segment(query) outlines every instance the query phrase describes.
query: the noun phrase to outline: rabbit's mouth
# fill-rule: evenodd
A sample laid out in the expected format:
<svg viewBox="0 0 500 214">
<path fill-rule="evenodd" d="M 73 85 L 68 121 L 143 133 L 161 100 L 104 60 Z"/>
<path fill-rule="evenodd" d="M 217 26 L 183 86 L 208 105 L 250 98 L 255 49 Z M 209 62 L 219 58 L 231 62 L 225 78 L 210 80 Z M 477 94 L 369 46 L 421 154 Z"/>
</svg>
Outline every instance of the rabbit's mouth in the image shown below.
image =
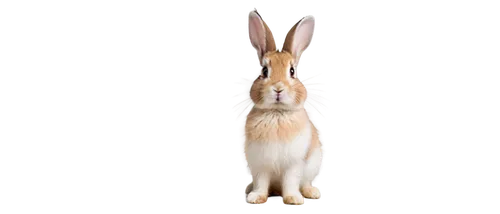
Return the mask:
<svg viewBox="0 0 500 214">
<path fill-rule="evenodd" d="M 283 96 L 278 96 L 280 95 L 276 96 L 274 104 L 283 105 L 285 104 L 284 100 L 285 101 Z"/>
<path fill-rule="evenodd" d="M 289 100 L 289 99 L 286 94 L 275 94 L 273 95 L 272 95 L 269 103 L 272 104 L 280 106 L 287 105 Z"/>
</svg>

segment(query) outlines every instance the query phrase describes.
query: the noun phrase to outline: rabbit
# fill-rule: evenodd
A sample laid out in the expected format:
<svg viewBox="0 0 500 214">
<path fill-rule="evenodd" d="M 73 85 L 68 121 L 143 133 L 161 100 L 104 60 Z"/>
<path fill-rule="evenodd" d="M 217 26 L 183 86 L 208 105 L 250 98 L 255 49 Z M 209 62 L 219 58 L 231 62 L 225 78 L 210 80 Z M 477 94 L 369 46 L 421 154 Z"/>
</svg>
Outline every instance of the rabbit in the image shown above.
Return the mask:
<svg viewBox="0 0 500 214">
<path fill-rule="evenodd" d="M 304 198 L 317 199 L 321 197 L 318 188 L 312 186 L 312 182 L 319 172 L 322 159 L 322 150 L 318 135 L 318 131 L 309 118 L 304 108 L 304 103 L 307 97 L 307 92 L 304 86 L 297 77 L 297 67 L 301 54 L 310 44 L 313 33 L 315 20 L 313 16 L 307 16 L 303 18 L 293 26 L 287 35 L 281 51 L 277 50 L 272 33 L 258 12 L 255 10 L 249 13 L 249 34 L 252 45 L 257 50 L 259 61 L 262 67 L 259 77 L 254 81 L 250 91 L 250 97 L 254 104 L 246 119 L 245 132 L 245 155 L 253 180 L 246 188 L 246 199 L 248 203 L 257 204 L 266 203 L 268 196 L 282 196 L 284 204 L 300 205 L 304 203 Z"/>
</svg>

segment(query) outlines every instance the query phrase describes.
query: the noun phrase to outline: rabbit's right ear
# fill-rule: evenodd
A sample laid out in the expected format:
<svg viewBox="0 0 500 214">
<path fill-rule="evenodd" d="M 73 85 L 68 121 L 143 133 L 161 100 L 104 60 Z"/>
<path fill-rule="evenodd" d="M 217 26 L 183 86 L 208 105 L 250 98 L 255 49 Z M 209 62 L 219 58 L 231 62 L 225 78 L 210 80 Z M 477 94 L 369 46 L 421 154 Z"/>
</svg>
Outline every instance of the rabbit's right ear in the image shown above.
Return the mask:
<svg viewBox="0 0 500 214">
<path fill-rule="evenodd" d="M 295 61 L 294 63 L 297 64 L 303 51 L 308 47 L 312 39 L 315 24 L 315 20 L 313 16 L 306 16 L 294 25 L 287 35 L 282 50 L 289 53 L 294 57 Z"/>
<path fill-rule="evenodd" d="M 262 58 L 264 54 L 270 51 L 275 51 L 276 47 L 273 36 L 270 30 L 267 25 L 262 19 L 255 9 L 254 11 L 250 12 L 249 17 L 249 33 L 251 42 L 254 48 L 257 50 L 260 63 L 262 64 Z"/>
</svg>

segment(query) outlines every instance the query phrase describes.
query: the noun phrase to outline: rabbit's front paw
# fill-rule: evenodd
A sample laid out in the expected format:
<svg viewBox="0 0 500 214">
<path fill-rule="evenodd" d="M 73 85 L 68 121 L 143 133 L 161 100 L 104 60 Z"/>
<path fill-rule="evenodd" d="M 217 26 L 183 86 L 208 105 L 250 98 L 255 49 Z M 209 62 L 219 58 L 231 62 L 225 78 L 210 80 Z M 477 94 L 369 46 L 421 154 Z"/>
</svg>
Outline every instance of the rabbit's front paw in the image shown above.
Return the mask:
<svg viewBox="0 0 500 214">
<path fill-rule="evenodd" d="M 301 189 L 301 191 L 302 195 L 306 198 L 313 199 L 319 199 L 320 197 L 320 192 L 318 188 L 311 186 L 307 187 L 305 187 Z"/>
<path fill-rule="evenodd" d="M 247 202 L 253 204 L 259 204 L 264 203 L 266 202 L 268 197 L 267 193 L 251 192 L 247 195 Z"/>
<path fill-rule="evenodd" d="M 283 201 L 285 204 L 296 205 L 300 205 L 304 203 L 304 199 L 302 195 L 298 194 L 297 195 L 283 196 Z"/>
</svg>

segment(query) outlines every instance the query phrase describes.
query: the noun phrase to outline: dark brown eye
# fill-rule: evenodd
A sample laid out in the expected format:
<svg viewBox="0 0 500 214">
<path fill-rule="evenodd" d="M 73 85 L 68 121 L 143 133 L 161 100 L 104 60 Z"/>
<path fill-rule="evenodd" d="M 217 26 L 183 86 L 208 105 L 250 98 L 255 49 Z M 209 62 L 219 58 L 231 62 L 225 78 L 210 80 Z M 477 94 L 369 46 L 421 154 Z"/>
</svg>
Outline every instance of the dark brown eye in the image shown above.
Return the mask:
<svg viewBox="0 0 500 214">
<path fill-rule="evenodd" d="M 268 76 L 268 69 L 265 65 L 262 69 L 262 77 L 267 78 Z"/>
<path fill-rule="evenodd" d="M 295 78 L 295 71 L 293 67 L 291 67 L 290 70 L 290 76 L 293 78 Z"/>
</svg>

